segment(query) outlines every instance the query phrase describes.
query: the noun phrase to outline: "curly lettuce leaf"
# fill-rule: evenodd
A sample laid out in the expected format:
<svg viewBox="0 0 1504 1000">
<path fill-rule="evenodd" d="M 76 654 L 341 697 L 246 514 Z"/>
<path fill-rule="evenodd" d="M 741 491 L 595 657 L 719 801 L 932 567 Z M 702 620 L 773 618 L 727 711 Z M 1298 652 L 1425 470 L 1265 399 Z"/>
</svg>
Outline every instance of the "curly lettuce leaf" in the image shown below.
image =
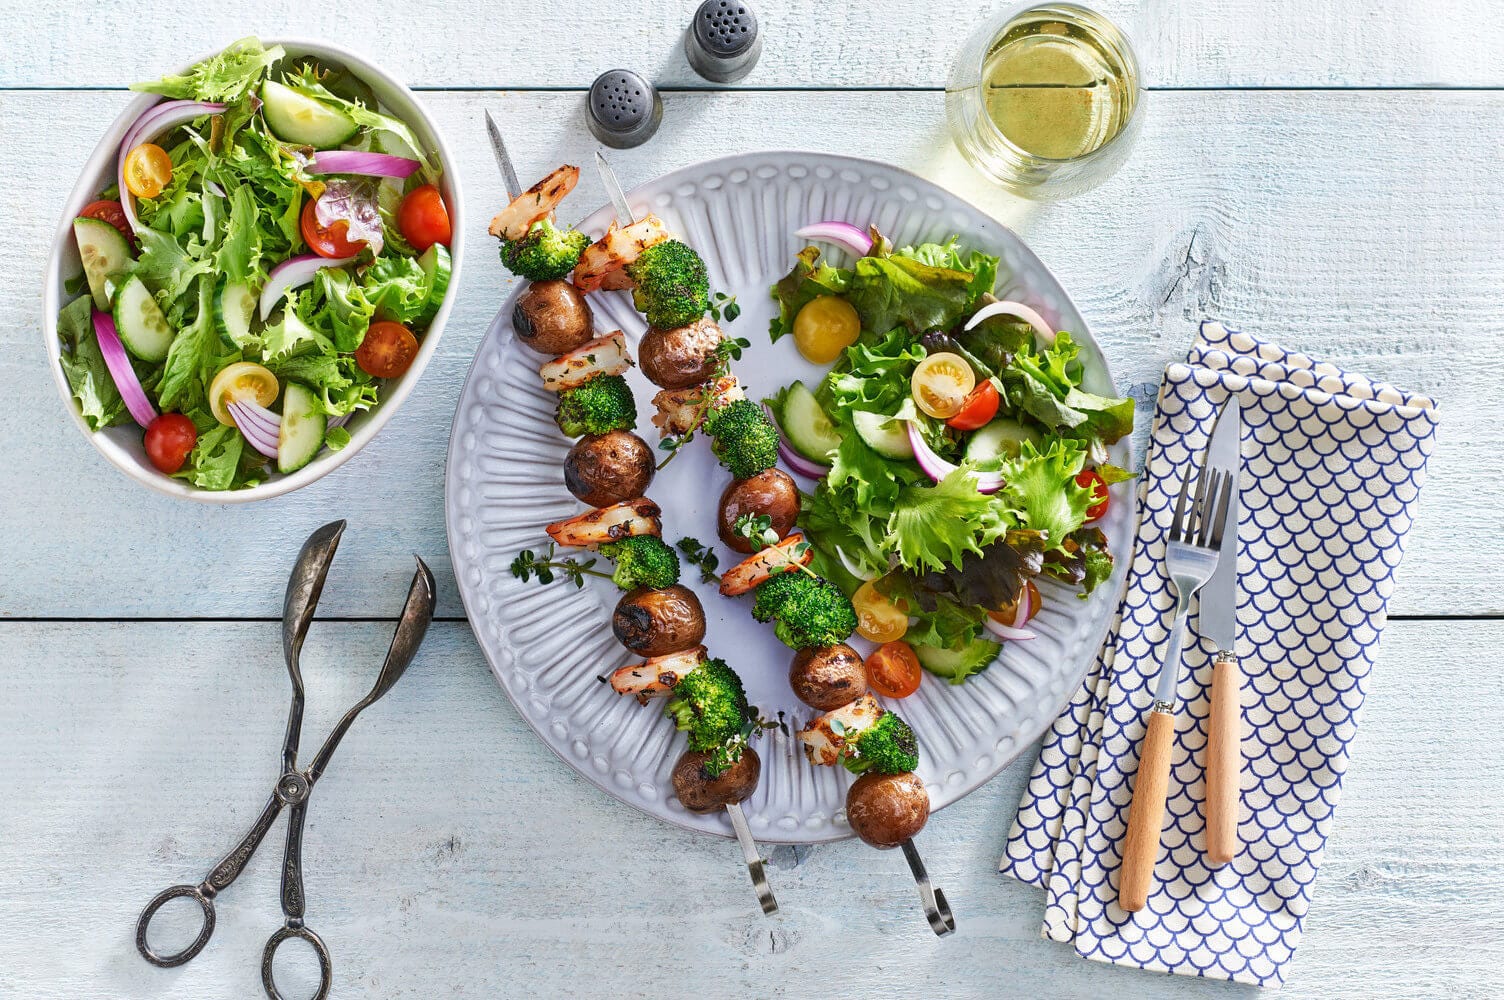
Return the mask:
<svg viewBox="0 0 1504 1000">
<path fill-rule="evenodd" d="M 387 256 L 377 259 L 362 272 L 361 285 L 364 297 L 374 308 L 376 316 L 403 323 L 412 323 L 422 316 L 431 291 L 431 284 L 428 276 L 414 258 Z"/>
<path fill-rule="evenodd" d="M 959 564 L 966 552 L 981 553 L 983 547 L 1014 526 L 1006 510 L 978 491 L 971 467 L 963 465 L 932 486 L 913 484 L 902 489 L 888 522 L 892 550 L 904 568 L 942 571 L 948 566 Z"/>
<path fill-rule="evenodd" d="M 179 330 L 172 342 L 163 365 L 161 380 L 157 387 L 159 404 L 164 411 L 186 412 L 204 406 L 208 384 L 222 366 L 223 346 L 214 327 L 212 304 L 213 279 L 207 273 L 197 278 L 196 310 L 190 322 Z"/>
<path fill-rule="evenodd" d="M 1075 477 L 1085 466 L 1086 452 L 1079 444 L 1061 439 L 1049 441 L 1042 452 L 1031 442 L 1023 441 L 1018 458 L 1004 461 L 1001 470 L 1005 483 L 998 496 L 1017 513 L 1023 526 L 1041 533 L 1052 546 L 1060 544 L 1083 524 L 1091 499 L 1091 490 L 1076 484 Z"/>
<path fill-rule="evenodd" d="M 92 324 L 92 299 L 86 295 L 72 301 L 58 313 L 57 330 L 62 347 L 60 358 L 64 373 L 81 414 L 93 432 L 121 422 L 128 418 L 123 401 L 103 358 Z"/>
<path fill-rule="evenodd" d="M 1113 558 L 1108 550 L 1105 533 L 1099 528 L 1085 527 L 1072 534 L 1061 547 L 1045 556 L 1044 571 L 1064 582 L 1082 588 L 1079 597 L 1086 599 L 1096 587 L 1110 578 L 1114 565 Z"/>
<path fill-rule="evenodd" d="M 815 298 L 827 295 L 840 295 L 846 292 L 851 279 L 851 271 L 832 267 L 820 261 L 821 251 L 816 246 L 808 246 L 798 254 L 793 269 L 771 287 L 771 295 L 779 304 L 779 314 L 770 321 L 769 340 L 775 342 L 781 337 L 792 332 L 794 321 L 801 309 Z"/>
<path fill-rule="evenodd" d="M 237 484 L 241 471 L 242 452 L 245 442 L 237 427 L 216 423 L 213 427 L 201 433 L 183 468 L 173 475 L 186 480 L 200 488 L 210 490 L 226 490 Z"/>
<path fill-rule="evenodd" d="M 184 74 L 166 76 L 157 82 L 137 83 L 130 86 L 132 90 L 159 94 L 168 98 L 223 102 L 238 101 L 257 88 L 267 68 L 285 56 L 281 46 L 263 47 L 256 37 L 248 37 L 234 43 L 215 55 L 193 66 Z"/>
<path fill-rule="evenodd" d="M 224 225 L 224 235 L 214 255 L 214 267 L 231 282 L 257 287 L 264 281 L 265 274 L 262 264 L 263 235 L 255 196 L 250 184 L 239 184 L 227 193 L 228 212 Z"/>
<path fill-rule="evenodd" d="M 311 323 L 329 335 L 337 352 L 350 353 L 358 349 L 363 340 L 377 306 L 367 298 L 363 286 L 356 283 L 344 269 L 324 269 L 318 273 L 315 284 L 321 304 Z"/>
<path fill-rule="evenodd" d="M 866 343 L 860 341 L 846 349 L 841 364 L 828 375 L 817 391 L 817 397 L 836 421 L 849 420 L 851 411 L 862 410 L 884 414 L 894 414 L 911 393 L 910 379 L 915 368 L 926 355 L 926 350 L 901 330 L 893 330 L 874 342 Z"/>
</svg>

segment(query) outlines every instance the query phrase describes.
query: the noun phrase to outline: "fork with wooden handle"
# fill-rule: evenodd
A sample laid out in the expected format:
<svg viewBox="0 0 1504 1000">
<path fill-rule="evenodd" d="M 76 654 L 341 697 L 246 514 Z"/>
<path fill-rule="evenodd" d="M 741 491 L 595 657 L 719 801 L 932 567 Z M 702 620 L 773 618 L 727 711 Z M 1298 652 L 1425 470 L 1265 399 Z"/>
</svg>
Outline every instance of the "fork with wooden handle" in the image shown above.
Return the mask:
<svg viewBox="0 0 1504 1000">
<path fill-rule="evenodd" d="M 1191 600 L 1218 568 L 1236 475 L 1236 463 L 1230 471 L 1224 460 L 1230 435 L 1233 450 L 1237 448 L 1236 403 L 1232 402 L 1234 420 L 1228 422 L 1226 409 L 1218 420 L 1201 473 L 1187 472 L 1175 508 L 1166 551 L 1166 567 L 1177 596 L 1167 647 L 1141 749 L 1119 875 L 1119 905 L 1132 913 L 1145 907 L 1159 851 L 1174 740 L 1177 683 L 1179 678 L 1182 640 Z M 1193 478 L 1197 484 L 1193 499 L 1190 494 Z"/>
</svg>

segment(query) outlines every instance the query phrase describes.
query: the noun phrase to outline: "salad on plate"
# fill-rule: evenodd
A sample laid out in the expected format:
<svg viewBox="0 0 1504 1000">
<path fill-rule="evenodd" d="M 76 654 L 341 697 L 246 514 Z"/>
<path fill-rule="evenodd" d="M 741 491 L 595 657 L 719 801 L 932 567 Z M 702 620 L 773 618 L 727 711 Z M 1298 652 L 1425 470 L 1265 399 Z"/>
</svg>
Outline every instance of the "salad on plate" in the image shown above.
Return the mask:
<svg viewBox="0 0 1504 1000">
<path fill-rule="evenodd" d="M 451 225 L 437 182 L 443 166 L 425 151 L 408 124 L 386 113 L 367 84 L 344 68 L 249 38 L 178 74 L 132 88 L 162 96 L 128 128 L 119 149 L 114 184 L 101 191 L 72 224 L 84 274 L 72 283 L 57 322 L 64 373 L 83 419 L 92 431 L 133 422 L 141 428 L 146 455 L 157 470 L 206 490 L 237 490 L 301 468 L 322 453 L 348 444 L 347 419 L 379 403 L 385 381 L 405 374 L 449 286 Z"/>
<path fill-rule="evenodd" d="M 1003 642 L 1033 638 L 1027 624 L 1042 600 L 1033 578 L 1044 574 L 1075 587 L 1083 598 L 1111 575 L 1113 561 L 1098 522 L 1110 504 L 1109 486 L 1131 476 L 1108 460 L 1107 447 L 1133 430 L 1133 400 L 1088 392 L 1079 344 L 1027 305 L 993 297 L 1000 259 L 950 241 L 895 249 L 879 232 L 830 221 L 801 229 L 798 235 L 842 248 L 853 257 L 850 266 L 831 266 L 816 245 L 807 246 L 771 292 L 779 307 L 769 330 L 774 341 L 789 335 L 807 361 L 832 367 L 816 385 L 792 381 L 765 402 L 783 432 L 782 457 L 789 468 L 815 485 L 802 499 L 798 522 L 814 554 L 813 569 L 851 594 L 861 636 L 877 643 L 905 642 L 927 670 L 957 684 L 994 662 Z"/>
</svg>

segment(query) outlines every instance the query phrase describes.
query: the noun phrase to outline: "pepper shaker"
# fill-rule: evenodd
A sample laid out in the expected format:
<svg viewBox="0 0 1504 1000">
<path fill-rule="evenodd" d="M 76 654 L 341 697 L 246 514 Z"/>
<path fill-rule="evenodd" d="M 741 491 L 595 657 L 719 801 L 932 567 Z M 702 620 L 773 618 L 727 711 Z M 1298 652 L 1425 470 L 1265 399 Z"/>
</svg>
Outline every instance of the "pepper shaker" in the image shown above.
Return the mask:
<svg viewBox="0 0 1504 1000">
<path fill-rule="evenodd" d="M 761 43 L 757 19 L 750 6 L 740 0 L 704 0 L 697 9 L 685 36 L 685 52 L 691 67 L 705 79 L 719 83 L 729 83 L 745 77 L 755 65 L 761 53 Z"/>
<path fill-rule="evenodd" d="M 587 109 L 589 128 L 598 141 L 615 148 L 629 148 L 642 144 L 656 132 L 662 117 L 662 102 L 656 88 L 638 73 L 623 69 L 613 69 L 599 75 L 590 88 Z"/>
</svg>

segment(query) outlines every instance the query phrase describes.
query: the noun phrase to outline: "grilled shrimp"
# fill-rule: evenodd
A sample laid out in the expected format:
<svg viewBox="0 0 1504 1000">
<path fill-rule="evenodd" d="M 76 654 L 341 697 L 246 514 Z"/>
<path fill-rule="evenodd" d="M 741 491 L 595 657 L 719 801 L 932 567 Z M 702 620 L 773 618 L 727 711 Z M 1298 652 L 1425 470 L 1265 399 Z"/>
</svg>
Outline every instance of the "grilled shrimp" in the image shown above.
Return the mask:
<svg viewBox="0 0 1504 1000">
<path fill-rule="evenodd" d="M 560 392 L 580 386 L 598 376 L 620 374 L 632 366 L 633 362 L 622 331 L 616 330 L 587 342 L 574 350 L 561 355 L 543 365 L 539 370 L 545 388 L 554 392 Z"/>
<path fill-rule="evenodd" d="M 784 567 L 796 565 L 806 565 L 813 560 L 813 552 L 806 546 L 798 556 L 793 553 L 803 542 L 803 534 L 792 534 L 775 545 L 761 550 L 730 569 L 721 577 L 720 593 L 725 596 L 735 596 L 746 593 L 767 580 L 776 572 L 788 571 Z"/>
<path fill-rule="evenodd" d="M 661 508 L 647 497 L 632 500 L 585 512 L 572 518 L 550 524 L 545 529 L 551 538 L 560 545 L 575 547 L 592 546 L 632 536 L 646 535 L 661 536 Z"/>
<path fill-rule="evenodd" d="M 492 219 L 489 228 L 490 234 L 501 239 L 516 240 L 527 234 L 533 224 L 551 216 L 557 206 L 575 187 L 580 173 L 578 166 L 562 165 L 516 198 Z"/>
<path fill-rule="evenodd" d="M 652 400 L 658 411 L 651 420 L 659 428 L 661 437 L 686 434 L 695 428 L 710 410 L 723 408 L 733 401 L 746 398 L 735 377 L 727 375 L 706 383 L 685 389 L 659 391 Z M 703 395 L 707 393 L 711 396 L 707 404 Z"/>
<path fill-rule="evenodd" d="M 885 711 L 869 693 L 860 698 L 812 720 L 807 727 L 798 733 L 798 738 L 804 745 L 805 754 L 810 762 L 817 765 L 833 765 L 839 762 L 844 745 L 859 733 L 875 724 Z M 839 733 L 833 725 L 833 721 L 839 721 L 841 725 Z"/>
<path fill-rule="evenodd" d="M 705 646 L 701 646 L 647 659 L 641 662 L 620 668 L 611 674 L 610 685 L 618 694 L 635 696 L 642 704 L 651 698 L 668 696 L 676 684 L 704 662 L 708 654 Z"/>
<path fill-rule="evenodd" d="M 631 287 L 631 282 L 624 271 L 647 248 L 670 238 L 670 234 L 663 222 L 650 213 L 642 219 L 625 227 L 618 227 L 614 222 L 604 236 L 582 253 L 574 272 L 574 284 L 583 292 Z"/>
</svg>

